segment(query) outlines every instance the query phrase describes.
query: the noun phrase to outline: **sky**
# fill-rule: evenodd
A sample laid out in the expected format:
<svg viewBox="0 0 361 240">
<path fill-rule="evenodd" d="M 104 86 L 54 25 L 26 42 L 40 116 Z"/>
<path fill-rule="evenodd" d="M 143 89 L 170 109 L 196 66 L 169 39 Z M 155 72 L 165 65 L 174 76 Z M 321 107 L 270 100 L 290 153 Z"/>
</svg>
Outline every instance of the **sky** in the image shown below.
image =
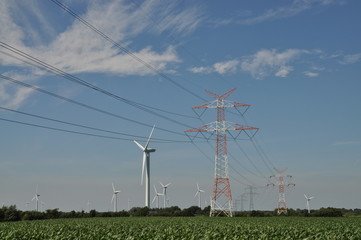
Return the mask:
<svg viewBox="0 0 361 240">
<path fill-rule="evenodd" d="M 184 208 L 198 204 L 196 183 L 206 192 L 202 194 L 202 205 L 208 204 L 214 178 L 215 138 L 206 139 L 207 135 L 186 135 L 183 131 L 216 121 L 216 109 L 196 110 L 192 108 L 215 100 L 206 90 L 221 95 L 235 88 L 226 100 L 252 105 L 248 107 L 230 108 L 225 112 L 226 121 L 259 128 L 251 140 L 243 131 L 239 136 L 233 131 L 227 137 L 229 176 L 233 199 L 238 201 L 237 210 L 249 210 L 250 204 L 249 186 L 254 188 L 253 203 L 254 209 L 271 210 L 277 207 L 278 189 L 267 185 L 276 182 L 274 168 L 286 170 L 287 182 L 296 184 L 285 189 L 288 208 L 306 209 L 304 194 L 315 197 L 310 203 L 311 207 L 361 208 L 361 126 L 360 94 L 361 34 L 361 2 L 356 0 L 222 1 L 108 0 L 79 1 L 69 0 L 39 1 L 1 0 L 0 5 L 0 149 L 0 205 L 14 205 L 23 210 L 35 208 L 35 202 L 31 201 L 37 190 L 44 209 L 58 208 L 62 211 L 95 209 L 99 211 L 112 210 L 112 183 L 121 191 L 118 195 L 118 209 L 144 205 L 144 187 L 141 183 L 142 153 L 132 140 L 145 144 L 154 124 L 156 127 L 149 145 L 157 151 L 151 154 L 151 200 L 154 196 L 153 185 L 161 192 L 161 183 L 171 183 L 167 190 L 168 205 Z"/>
</svg>

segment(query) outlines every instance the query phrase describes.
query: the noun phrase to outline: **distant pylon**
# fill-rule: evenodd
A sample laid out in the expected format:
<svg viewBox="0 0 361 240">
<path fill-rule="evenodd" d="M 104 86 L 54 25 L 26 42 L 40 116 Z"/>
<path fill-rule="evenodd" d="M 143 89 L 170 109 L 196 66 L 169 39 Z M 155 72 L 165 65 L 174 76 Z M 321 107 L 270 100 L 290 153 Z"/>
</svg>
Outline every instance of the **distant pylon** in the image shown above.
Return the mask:
<svg viewBox="0 0 361 240">
<path fill-rule="evenodd" d="M 290 182 L 285 183 L 285 177 L 289 179 L 293 177 L 290 175 L 283 175 L 283 174 L 287 169 L 287 168 L 283 170 L 279 170 L 275 168 L 274 168 L 277 172 L 278 173 L 269 177 L 271 178 L 273 177 L 277 179 L 277 183 L 276 184 L 274 183 L 267 184 L 267 186 L 274 186 L 278 185 L 279 199 L 278 198 L 277 213 L 278 215 L 283 214 L 281 213 L 287 214 L 287 206 L 285 196 L 285 186 L 295 186 L 295 184 Z"/>
<path fill-rule="evenodd" d="M 246 193 L 242 193 L 244 194 L 241 194 L 240 199 L 241 203 L 241 207 L 240 211 L 244 211 L 244 203 L 246 200 Z"/>
<path fill-rule="evenodd" d="M 185 131 L 186 133 L 193 132 L 200 133 L 211 132 L 211 136 L 207 140 L 214 136 L 216 141 L 215 164 L 215 170 L 214 181 L 212 191 L 210 216 L 217 216 L 222 213 L 229 217 L 233 216 L 232 196 L 229 179 L 227 149 L 227 132 L 232 131 L 230 130 L 240 131 L 238 135 L 243 131 L 250 137 L 253 137 L 254 133 L 250 136 L 245 130 L 258 130 L 258 128 L 245 126 L 236 123 L 232 123 L 225 121 L 225 108 L 235 107 L 233 108 L 242 107 L 247 107 L 246 111 L 250 105 L 236 102 L 232 102 L 225 100 L 228 96 L 236 90 L 235 88 L 221 95 L 216 94 L 207 90 L 204 90 L 216 100 L 193 108 L 194 109 L 201 109 L 216 108 L 216 121 L 202 126 L 201 127 L 192 129 Z"/>
<path fill-rule="evenodd" d="M 254 207 L 253 196 L 259 193 L 254 192 L 254 187 L 250 185 L 247 189 L 248 191 L 249 192 L 245 193 L 249 195 L 249 211 L 253 211 L 254 209 Z"/>
</svg>

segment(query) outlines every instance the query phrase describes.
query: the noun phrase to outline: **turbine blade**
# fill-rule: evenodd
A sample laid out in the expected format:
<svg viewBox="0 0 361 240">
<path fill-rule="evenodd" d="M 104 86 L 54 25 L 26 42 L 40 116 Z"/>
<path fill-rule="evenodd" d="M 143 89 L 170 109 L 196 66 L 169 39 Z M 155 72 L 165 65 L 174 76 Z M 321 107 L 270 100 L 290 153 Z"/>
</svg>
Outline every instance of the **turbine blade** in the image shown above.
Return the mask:
<svg viewBox="0 0 361 240">
<path fill-rule="evenodd" d="M 143 184 L 144 175 L 144 171 L 146 159 L 146 154 L 144 151 L 143 156 L 142 169 L 141 180 L 141 184 Z"/>
<path fill-rule="evenodd" d="M 157 193 L 158 195 L 157 190 L 155 186 L 154 184 L 154 188 L 156 195 Z"/>
<path fill-rule="evenodd" d="M 199 191 L 197 191 L 194 197 L 195 198 L 199 193 Z"/>
<path fill-rule="evenodd" d="M 304 196 L 307 200 L 309 198 L 304 194 Z"/>
<path fill-rule="evenodd" d="M 146 149 L 141 145 L 141 144 L 134 140 L 133 142 L 143 151 Z"/>
<path fill-rule="evenodd" d="M 111 200 L 111 202 L 112 204 L 115 196 L 115 195 L 114 193 Z"/>
<path fill-rule="evenodd" d="M 314 198 L 313 196 L 309 198 L 310 200 Z"/>
<path fill-rule="evenodd" d="M 152 129 L 147 142 L 144 148 L 147 149 L 152 135 L 155 127 L 155 124 Z"/>
<path fill-rule="evenodd" d="M 167 187 L 172 184 L 170 183 L 169 183 L 164 186 Z"/>
<path fill-rule="evenodd" d="M 165 186 L 161 181 L 160 183 L 163 188 L 165 187 Z"/>
<path fill-rule="evenodd" d="M 197 182 L 197 191 L 201 190 L 199 188 L 199 184 Z"/>
<path fill-rule="evenodd" d="M 153 204 L 157 197 L 157 195 L 155 195 L 151 203 L 152 204 Z"/>
<path fill-rule="evenodd" d="M 201 192 L 206 192 L 203 190 L 198 190 Z"/>
<path fill-rule="evenodd" d="M 112 183 L 113 192 L 115 192 L 114 184 Z"/>
</svg>

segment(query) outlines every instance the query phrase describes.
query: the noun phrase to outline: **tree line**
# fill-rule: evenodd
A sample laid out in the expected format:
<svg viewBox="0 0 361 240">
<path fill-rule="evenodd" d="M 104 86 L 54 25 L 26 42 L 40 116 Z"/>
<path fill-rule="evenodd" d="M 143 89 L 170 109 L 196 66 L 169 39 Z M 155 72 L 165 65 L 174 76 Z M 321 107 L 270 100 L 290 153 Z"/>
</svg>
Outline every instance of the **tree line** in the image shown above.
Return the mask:
<svg viewBox="0 0 361 240">
<path fill-rule="evenodd" d="M 134 207 L 128 211 L 123 210 L 116 212 L 99 212 L 95 210 L 90 210 L 89 212 L 79 211 L 61 212 L 58 208 L 54 209 L 49 209 L 44 212 L 30 211 L 22 211 L 17 209 L 15 205 L 3 206 L 0 210 L 0 221 L 10 221 L 35 220 L 69 218 L 81 218 L 104 217 L 150 217 L 154 216 L 173 217 L 209 216 L 210 206 L 206 207 L 202 209 L 197 206 L 192 206 L 181 210 L 178 206 L 173 206 L 168 208 L 156 209 L 150 209 L 146 207 Z M 329 208 L 323 208 L 316 210 L 312 210 L 309 214 L 307 210 L 301 209 L 288 209 L 288 212 L 286 216 L 307 217 L 361 217 L 361 209 L 344 209 L 328 207 Z M 235 212 L 234 217 L 270 217 L 277 216 L 277 210 L 271 211 L 261 211 L 256 210 L 252 211 Z"/>
</svg>

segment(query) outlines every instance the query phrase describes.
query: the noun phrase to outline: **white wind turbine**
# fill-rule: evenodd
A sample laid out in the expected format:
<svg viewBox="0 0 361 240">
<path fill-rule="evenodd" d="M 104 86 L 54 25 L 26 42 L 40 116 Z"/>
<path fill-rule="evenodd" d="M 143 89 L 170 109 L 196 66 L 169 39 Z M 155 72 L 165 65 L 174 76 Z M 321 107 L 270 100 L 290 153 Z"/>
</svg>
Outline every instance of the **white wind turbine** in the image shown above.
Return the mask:
<svg viewBox="0 0 361 240">
<path fill-rule="evenodd" d="M 198 195 L 199 206 L 201 209 L 201 193 L 206 191 L 200 189 L 199 186 L 198 182 L 197 184 L 197 191 L 194 197 L 196 197 Z"/>
<path fill-rule="evenodd" d="M 162 196 L 164 194 L 162 193 L 158 193 L 156 188 L 154 185 L 155 195 L 152 201 L 152 205 L 154 201 L 157 200 L 156 208 L 159 208 L 159 196 Z"/>
<path fill-rule="evenodd" d="M 314 198 L 313 196 L 309 197 L 307 197 L 304 193 L 304 197 L 306 198 L 306 206 L 308 210 L 309 215 L 310 213 L 310 208 L 309 201 Z"/>
<path fill-rule="evenodd" d="M 115 190 L 114 185 L 112 182 L 113 194 L 112 198 L 111 201 L 112 204 L 114 200 L 114 212 L 117 212 L 117 194 L 120 193 L 120 190 Z"/>
<path fill-rule="evenodd" d="M 153 132 L 155 127 L 154 125 L 147 141 L 145 146 L 144 147 L 136 141 L 134 139 L 134 141 L 137 145 L 143 152 L 142 172 L 141 180 L 141 184 L 143 184 L 143 180 L 144 174 L 145 172 L 145 182 L 146 180 L 145 187 L 145 206 L 149 208 L 150 206 L 150 153 L 156 151 L 156 149 L 148 148 L 149 143 Z"/>
<path fill-rule="evenodd" d="M 37 200 L 36 201 L 36 211 L 40 210 L 38 208 L 38 203 L 40 195 L 39 193 L 38 195 L 38 186 L 37 184 L 36 191 L 35 195 L 31 201 Z"/>
<path fill-rule="evenodd" d="M 166 191 L 168 186 L 172 184 L 170 183 L 169 183 L 165 185 L 161 182 L 160 183 L 163 188 L 163 194 L 164 204 L 164 208 L 166 208 L 166 199 L 167 201 L 166 196 Z"/>
</svg>

